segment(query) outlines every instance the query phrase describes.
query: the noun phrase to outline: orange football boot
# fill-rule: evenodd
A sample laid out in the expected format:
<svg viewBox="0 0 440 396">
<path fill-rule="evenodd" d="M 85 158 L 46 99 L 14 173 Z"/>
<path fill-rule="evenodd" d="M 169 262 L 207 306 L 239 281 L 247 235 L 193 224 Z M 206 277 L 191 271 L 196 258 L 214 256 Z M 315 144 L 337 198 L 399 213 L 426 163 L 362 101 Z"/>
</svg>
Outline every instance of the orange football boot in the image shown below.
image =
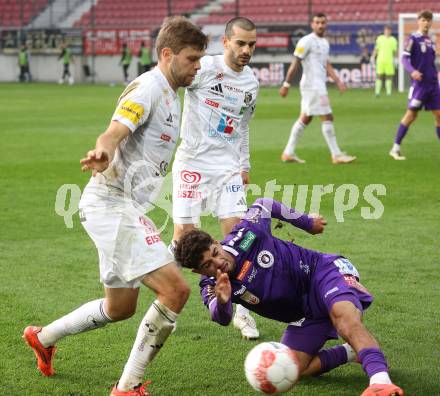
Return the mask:
<svg viewBox="0 0 440 396">
<path fill-rule="evenodd" d="M 51 376 L 55 374 L 52 364 L 52 360 L 54 355 L 56 351 L 56 346 L 51 346 L 47 348 L 44 347 L 39 340 L 37 334 L 41 331 L 42 327 L 33 326 L 29 326 L 25 328 L 22 338 L 26 341 L 26 343 L 32 348 L 37 360 L 37 365 L 40 372 L 45 376 Z"/>
<path fill-rule="evenodd" d="M 372 384 L 360 395 L 363 396 L 404 396 L 404 392 L 402 389 L 397 386 L 393 384 Z"/>
</svg>

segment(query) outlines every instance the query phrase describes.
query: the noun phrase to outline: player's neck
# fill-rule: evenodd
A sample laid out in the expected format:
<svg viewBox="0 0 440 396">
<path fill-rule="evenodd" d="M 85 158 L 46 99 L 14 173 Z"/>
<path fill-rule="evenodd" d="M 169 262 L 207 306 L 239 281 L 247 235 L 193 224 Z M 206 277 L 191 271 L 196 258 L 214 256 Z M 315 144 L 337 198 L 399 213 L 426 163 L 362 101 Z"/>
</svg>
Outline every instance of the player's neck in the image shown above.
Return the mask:
<svg viewBox="0 0 440 396">
<path fill-rule="evenodd" d="M 243 71 L 244 66 L 240 66 L 236 64 L 235 64 L 224 54 L 223 58 L 226 65 L 227 66 L 232 70 L 235 72 L 239 73 Z"/>
<path fill-rule="evenodd" d="M 424 32 L 423 30 L 418 30 L 418 34 L 419 33 L 424 36 L 428 36 L 429 35 L 429 31 Z"/>
<path fill-rule="evenodd" d="M 158 66 L 161 72 L 168 82 L 171 88 L 172 88 L 176 93 L 179 87 L 179 86 L 174 80 L 171 75 L 168 68 L 161 62 L 158 62 Z"/>
</svg>

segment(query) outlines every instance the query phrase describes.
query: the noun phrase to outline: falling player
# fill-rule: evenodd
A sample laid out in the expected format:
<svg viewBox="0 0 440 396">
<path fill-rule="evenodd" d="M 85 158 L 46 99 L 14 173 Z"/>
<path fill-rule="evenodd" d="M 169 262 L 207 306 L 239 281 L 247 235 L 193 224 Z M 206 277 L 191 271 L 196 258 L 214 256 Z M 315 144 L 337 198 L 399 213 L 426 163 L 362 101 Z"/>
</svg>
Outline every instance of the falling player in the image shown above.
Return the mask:
<svg viewBox="0 0 440 396">
<path fill-rule="evenodd" d="M 287 222 L 312 234 L 322 233 L 327 222 L 322 218 L 301 214 L 272 199 L 260 198 L 251 207 L 244 218 L 221 243 L 214 241 L 209 234 L 199 230 L 193 230 L 183 236 L 176 247 L 175 257 L 180 264 L 202 275 L 200 283 L 202 299 L 209 310 L 213 321 L 225 326 L 230 323 L 232 316 L 232 302 L 240 302 L 259 315 L 288 324 L 281 341 L 296 352 L 299 362 L 301 375 L 314 375 L 326 372 L 357 358 L 370 379 L 370 384 L 361 396 L 403 396 L 403 391 L 391 382 L 385 357 L 376 340 L 362 322 L 363 311 L 372 303 L 373 297 L 359 282 L 359 273 L 350 261 L 339 255 L 325 254 L 303 248 L 295 244 L 275 238 L 271 232 L 271 218 Z M 339 334 L 347 343 L 327 349 L 321 349 L 328 339 L 337 339 Z"/>
<path fill-rule="evenodd" d="M 225 236 L 247 211 L 245 187 L 249 182 L 250 161 L 249 148 L 249 122 L 254 111 L 259 83 L 248 64 L 254 51 L 256 43 L 256 28 L 253 22 L 243 17 L 237 17 L 227 22 L 223 39 L 224 55 L 206 56 L 201 60 L 201 68 L 192 84 L 186 89 L 182 122 L 182 142 L 178 148 L 173 166 L 173 201 L 174 241 L 178 240 L 183 233 L 199 226 L 201 213 L 210 210 L 219 220 L 222 232 Z M 247 339 L 255 339 L 260 336 L 254 320 L 246 309 L 238 304 L 233 325 L 241 331 L 243 337 Z"/>
<path fill-rule="evenodd" d="M 436 132 L 440 140 L 440 90 L 438 78 L 438 73 L 435 63 L 436 56 L 435 43 L 429 35 L 429 31 L 432 25 L 433 16 L 432 12 L 428 10 L 424 10 L 419 13 L 417 19 L 418 31 L 410 35 L 406 41 L 402 58 L 402 62 L 406 70 L 410 74 L 412 81 L 409 93 L 407 110 L 402 119 L 398 128 L 394 143 L 390 152 L 390 156 L 396 160 L 404 160 L 407 158 L 402 155 L 400 149 L 401 143 L 411 125 L 417 117 L 418 113 L 423 107 L 427 110 L 431 110 L 435 118 Z"/>
<path fill-rule="evenodd" d="M 311 24 L 313 32 L 300 39 L 296 47 L 293 60 L 287 72 L 286 78 L 279 92 L 282 97 L 287 96 L 291 80 L 298 70 L 301 62 L 303 71 L 300 84 L 301 96 L 301 115 L 294 124 L 286 147 L 281 156 L 282 162 L 306 163 L 295 154 L 297 142 L 306 127 L 312 120 L 313 116 L 319 116 L 322 123 L 322 133 L 330 150 L 333 164 L 343 164 L 353 162 L 357 157 L 345 154 L 340 149 L 337 142 L 333 122 L 334 117 L 331 110 L 326 84 L 327 74 L 333 79 L 342 93 L 346 90 L 345 85 L 340 81 L 328 59 L 329 55 L 329 42 L 324 38 L 327 22 L 325 14 L 319 13 L 314 15 Z"/>
</svg>

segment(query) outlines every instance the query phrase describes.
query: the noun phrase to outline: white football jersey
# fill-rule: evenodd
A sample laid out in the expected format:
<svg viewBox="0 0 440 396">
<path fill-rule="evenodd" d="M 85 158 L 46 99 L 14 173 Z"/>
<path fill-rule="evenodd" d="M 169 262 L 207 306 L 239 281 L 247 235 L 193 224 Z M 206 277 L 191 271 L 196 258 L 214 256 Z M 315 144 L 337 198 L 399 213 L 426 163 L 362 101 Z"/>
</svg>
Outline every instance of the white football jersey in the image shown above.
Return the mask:
<svg viewBox="0 0 440 396">
<path fill-rule="evenodd" d="M 180 119 L 180 99 L 158 67 L 151 71 L 143 74 L 130 83 L 120 97 L 112 119 L 122 123 L 128 127 L 132 133 L 120 143 L 116 151 L 115 156 L 107 170 L 91 178 L 84 192 L 91 192 L 103 198 L 115 196 L 119 196 L 133 200 L 143 208 L 147 208 L 151 204 L 158 193 L 172 156 L 179 135 Z M 87 204 L 87 197 L 83 197 L 81 204 Z"/>
<path fill-rule="evenodd" d="M 201 59 L 201 68 L 191 86 L 186 89 L 181 131 L 182 141 L 176 152 L 176 159 L 182 163 L 192 164 L 200 169 L 215 169 L 246 170 L 250 169 L 249 158 L 249 131 L 248 124 L 254 112 L 258 88 L 258 81 L 250 67 L 246 65 L 241 72 L 236 72 L 227 66 L 222 55 L 206 56 Z"/>
<path fill-rule="evenodd" d="M 327 66 L 329 54 L 329 44 L 327 39 L 318 36 L 313 32 L 299 39 L 293 55 L 302 60 L 302 77 L 300 83 L 300 89 L 309 89 L 326 90 L 327 70 Z"/>
</svg>

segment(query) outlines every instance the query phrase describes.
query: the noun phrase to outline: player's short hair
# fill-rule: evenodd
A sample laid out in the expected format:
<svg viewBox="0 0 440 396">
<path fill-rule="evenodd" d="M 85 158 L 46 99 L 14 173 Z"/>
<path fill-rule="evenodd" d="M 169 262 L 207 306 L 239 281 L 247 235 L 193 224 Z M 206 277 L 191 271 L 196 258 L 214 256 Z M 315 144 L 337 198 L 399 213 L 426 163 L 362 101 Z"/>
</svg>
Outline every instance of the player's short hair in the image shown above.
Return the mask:
<svg viewBox="0 0 440 396">
<path fill-rule="evenodd" d="M 191 47 L 197 50 L 201 51 L 206 49 L 208 44 L 208 37 L 203 33 L 199 27 L 195 25 L 183 16 L 174 16 L 165 18 L 157 37 L 156 42 L 156 49 L 158 58 L 161 59 L 161 52 L 163 48 L 170 48 L 174 54 L 178 54 L 183 49 L 187 47 Z"/>
<path fill-rule="evenodd" d="M 423 10 L 418 13 L 417 18 L 418 19 L 425 18 L 423 19 L 431 20 L 433 19 L 433 15 L 432 11 L 428 10 Z"/>
<path fill-rule="evenodd" d="M 183 235 L 177 243 L 175 247 L 175 251 L 174 253 L 175 259 L 182 267 L 194 269 L 198 269 L 201 263 L 204 254 L 214 242 L 213 238 L 207 233 L 201 230 L 191 230 Z"/>
<path fill-rule="evenodd" d="M 324 18 L 328 19 L 327 18 L 326 14 L 321 12 L 316 12 L 318 13 L 314 13 L 312 16 L 311 20 L 312 22 L 314 18 Z"/>
<path fill-rule="evenodd" d="M 249 19 L 245 17 L 235 17 L 227 22 L 225 29 L 225 35 L 228 39 L 232 37 L 233 33 L 233 27 L 236 26 L 242 29 L 247 31 L 251 31 L 256 30 L 256 25 Z"/>
<path fill-rule="evenodd" d="M 392 30 L 392 26 L 388 24 L 384 26 L 384 29 Z"/>
</svg>

